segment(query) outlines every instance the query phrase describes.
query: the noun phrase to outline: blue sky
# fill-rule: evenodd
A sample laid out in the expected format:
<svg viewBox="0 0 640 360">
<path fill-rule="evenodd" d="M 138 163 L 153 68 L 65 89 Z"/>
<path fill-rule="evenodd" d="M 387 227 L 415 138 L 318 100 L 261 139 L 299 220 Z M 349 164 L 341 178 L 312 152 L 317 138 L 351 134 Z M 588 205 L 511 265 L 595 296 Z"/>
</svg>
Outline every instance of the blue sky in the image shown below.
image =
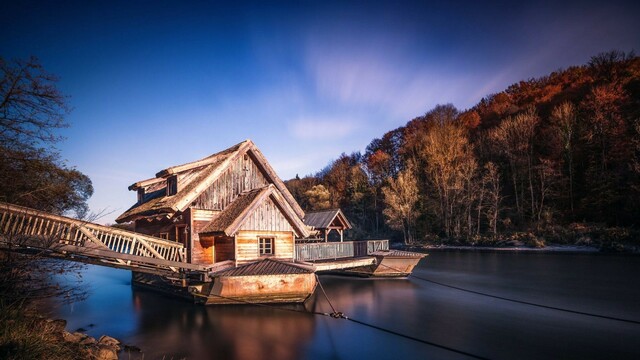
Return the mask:
<svg viewBox="0 0 640 360">
<path fill-rule="evenodd" d="M 46 69 L 60 77 L 59 88 L 69 96 L 73 112 L 66 118 L 72 127 L 61 132 L 68 139 L 58 146 L 64 160 L 92 178 L 96 192 L 90 201 L 92 211 L 113 211 L 99 221 L 107 224 L 135 202 L 135 194 L 126 189 L 131 183 L 154 176 L 160 169 L 204 157 L 248 138 L 253 139 L 283 179 L 316 172 L 344 152 L 363 151 L 371 140 L 442 103 L 452 103 L 460 109 L 469 108 L 485 96 L 520 80 L 543 75 L 560 68 L 586 63 L 591 55 L 614 49 L 640 51 L 639 4 L 620 2 L 501 2 L 455 1 L 448 2 L 370 1 L 346 2 L 262 2 L 238 4 L 201 1 L 4 1 L 0 6 L 0 55 L 6 58 L 38 57 Z"/>
</svg>

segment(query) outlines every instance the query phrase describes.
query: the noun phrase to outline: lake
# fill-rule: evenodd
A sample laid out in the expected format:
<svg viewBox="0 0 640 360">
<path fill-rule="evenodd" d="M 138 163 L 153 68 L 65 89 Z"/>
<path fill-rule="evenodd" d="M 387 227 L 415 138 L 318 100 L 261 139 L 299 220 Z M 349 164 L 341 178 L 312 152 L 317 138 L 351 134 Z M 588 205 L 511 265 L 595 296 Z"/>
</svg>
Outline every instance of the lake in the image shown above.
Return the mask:
<svg viewBox="0 0 640 360">
<path fill-rule="evenodd" d="M 493 359 L 640 359 L 640 256 L 591 254 L 434 251 L 415 268 L 414 276 L 407 279 L 364 279 L 321 275 L 320 280 L 334 308 L 353 319 L 413 338 L 404 337 L 347 320 L 309 314 L 305 311 L 332 312 L 325 298 L 319 290 L 303 306 L 199 306 L 147 290 L 131 288 L 131 272 L 90 265 L 83 273 L 84 284 L 91 292 L 85 301 L 58 307 L 52 316 L 67 319 L 70 332 L 83 327 L 90 336 L 109 335 L 142 349 L 145 359 L 361 359 L 468 359 L 473 357 Z M 603 316 L 596 317 L 521 303 L 533 303 Z M 142 354 L 121 352 L 122 359 L 142 358 Z"/>
</svg>

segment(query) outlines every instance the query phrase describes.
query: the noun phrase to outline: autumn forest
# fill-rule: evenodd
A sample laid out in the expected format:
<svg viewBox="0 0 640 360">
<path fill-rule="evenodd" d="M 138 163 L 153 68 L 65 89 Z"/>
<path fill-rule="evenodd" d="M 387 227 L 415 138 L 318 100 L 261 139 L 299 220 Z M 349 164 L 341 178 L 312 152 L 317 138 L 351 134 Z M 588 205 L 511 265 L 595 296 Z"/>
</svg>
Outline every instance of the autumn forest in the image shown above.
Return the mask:
<svg viewBox="0 0 640 360">
<path fill-rule="evenodd" d="M 341 207 L 354 226 L 349 238 L 390 237 L 408 244 L 421 243 L 480 245 L 516 245 L 543 246 L 549 243 L 595 245 L 611 247 L 637 242 L 637 221 L 640 217 L 640 58 L 631 53 L 613 51 L 592 57 L 587 64 L 556 71 L 544 77 L 520 81 L 501 92 L 487 96 L 470 109 L 460 110 L 450 104 L 440 105 L 371 141 L 364 153 L 343 154 L 314 175 L 288 180 L 287 185 L 303 208 L 307 211 Z"/>
</svg>

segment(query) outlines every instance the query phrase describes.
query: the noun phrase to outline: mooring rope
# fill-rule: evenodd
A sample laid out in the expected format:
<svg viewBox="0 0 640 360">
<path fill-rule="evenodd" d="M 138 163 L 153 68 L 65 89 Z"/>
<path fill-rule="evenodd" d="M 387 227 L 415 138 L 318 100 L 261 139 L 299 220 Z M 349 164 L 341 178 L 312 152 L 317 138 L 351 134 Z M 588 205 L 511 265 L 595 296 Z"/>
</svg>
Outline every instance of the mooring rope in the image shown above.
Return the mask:
<svg viewBox="0 0 640 360">
<path fill-rule="evenodd" d="M 327 315 L 332 317 L 335 318 L 346 318 L 342 312 L 339 312 L 335 310 L 335 308 L 328 297 L 317 274 L 316 272 L 315 275 L 318 284 L 324 296 L 332 310 L 332 313 L 328 314 L 323 313 L 323 315 Z"/>
<path fill-rule="evenodd" d="M 344 318 L 348 320 L 364 326 L 368 327 L 397 336 L 428 345 L 467 356 L 473 358 L 483 360 L 490 360 L 489 358 L 474 354 L 468 352 L 443 345 L 439 344 L 429 341 L 404 334 L 388 329 L 375 325 L 351 318 L 346 317 Z"/>
<path fill-rule="evenodd" d="M 409 276 L 416 279 L 442 286 L 470 293 L 502 300 L 537 307 L 559 311 L 576 314 L 623 322 L 635 324 L 640 324 L 640 321 L 604 315 L 569 309 L 536 303 L 510 298 L 478 291 L 467 289 L 460 287 L 443 283 L 418 276 L 412 273 Z M 395 271 L 404 272 L 397 269 L 383 264 L 379 264 Z"/>
<path fill-rule="evenodd" d="M 329 317 L 335 319 L 344 319 L 363 326 L 371 328 L 393 335 L 434 347 L 453 352 L 473 358 L 481 360 L 491 360 L 485 357 L 429 341 L 404 334 L 372 324 L 346 316 L 343 312 L 336 311 L 328 296 L 325 291 L 319 278 L 316 273 L 316 279 L 325 298 L 332 309 L 333 313 L 311 311 L 305 308 L 305 310 L 292 309 L 261 303 L 253 302 L 241 299 L 227 297 L 222 295 L 212 294 L 211 295 L 234 302 L 242 303 L 276 310 L 295 312 L 313 316 L 317 315 Z"/>
<path fill-rule="evenodd" d="M 316 273 L 316 278 L 319 285 L 325 298 L 329 304 L 333 312 L 331 313 L 314 313 L 318 315 L 329 316 L 336 319 L 343 319 L 371 328 L 390 334 L 424 344 L 460 354 L 473 358 L 483 360 L 491 360 L 488 358 L 467 352 L 419 338 L 404 334 L 385 328 L 359 320 L 346 316 L 344 313 L 336 311 L 328 296 L 327 295 L 317 274 Z"/>
</svg>

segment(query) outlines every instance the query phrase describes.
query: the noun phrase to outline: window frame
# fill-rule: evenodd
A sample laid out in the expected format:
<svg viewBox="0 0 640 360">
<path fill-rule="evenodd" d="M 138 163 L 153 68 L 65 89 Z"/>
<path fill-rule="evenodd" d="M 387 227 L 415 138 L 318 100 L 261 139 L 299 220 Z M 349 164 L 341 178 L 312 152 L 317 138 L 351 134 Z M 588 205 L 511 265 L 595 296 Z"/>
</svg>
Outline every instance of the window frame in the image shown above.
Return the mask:
<svg viewBox="0 0 640 360">
<path fill-rule="evenodd" d="M 274 256 L 275 254 L 275 237 L 271 236 L 260 236 L 258 239 L 258 255 L 262 257 Z M 268 250 L 269 252 L 266 251 Z"/>
<path fill-rule="evenodd" d="M 178 179 L 177 175 L 173 175 L 169 177 L 168 177 L 166 181 L 166 195 L 168 196 L 172 196 L 177 194 L 178 190 Z"/>
</svg>

